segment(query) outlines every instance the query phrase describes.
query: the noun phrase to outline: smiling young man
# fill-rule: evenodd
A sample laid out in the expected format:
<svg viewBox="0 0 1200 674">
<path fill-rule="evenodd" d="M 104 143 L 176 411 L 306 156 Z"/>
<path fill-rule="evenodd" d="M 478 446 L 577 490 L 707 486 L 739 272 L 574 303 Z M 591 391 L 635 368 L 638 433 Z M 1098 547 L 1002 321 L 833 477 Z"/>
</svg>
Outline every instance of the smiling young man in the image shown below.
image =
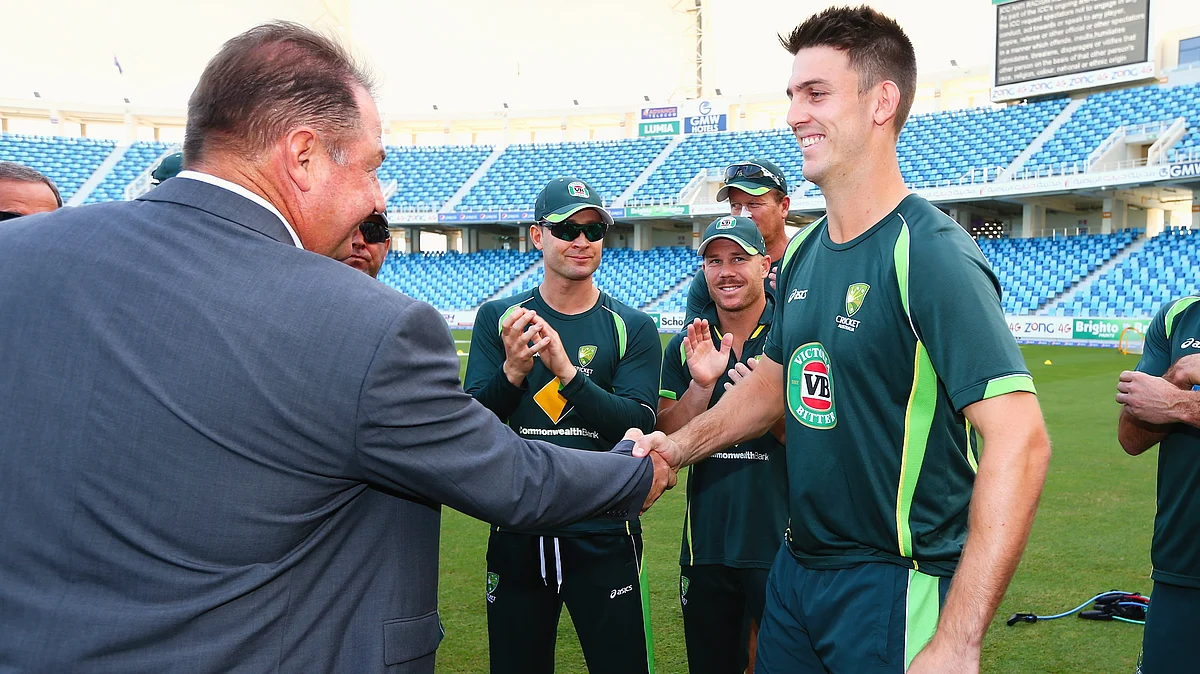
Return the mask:
<svg viewBox="0 0 1200 674">
<path fill-rule="evenodd" d="M 764 281 L 765 293 L 774 298 L 774 289 L 771 283 L 787 243 L 785 224 L 790 204 L 786 179 L 781 169 L 771 161 L 764 159 L 750 159 L 733 163 L 725 169 L 725 182 L 717 194 L 717 201 L 729 200 L 731 215 L 751 218 L 766 243 L 765 252 L 772 262 L 769 278 Z M 689 324 L 704 313 L 713 302 L 704 273 L 695 275 L 689 289 L 685 322 Z"/>
<path fill-rule="evenodd" d="M 899 169 L 896 145 L 915 93 L 917 59 L 900 25 L 868 7 L 834 7 L 813 16 L 781 40 L 794 59 L 787 94 L 791 100 L 788 122 L 803 149 L 805 177 L 820 186 L 827 200 L 827 216 L 789 241 L 779 273 L 776 312 L 761 363 L 717 405 L 668 438 L 657 433 L 640 440 L 634 455 L 657 450 L 674 466 L 689 465 L 721 448 L 757 437 L 786 412 L 790 514 L 789 532 L 772 568 L 758 647 L 757 672 L 978 672 L 983 637 L 1018 563 L 1032 524 L 1051 453 L 1032 380 L 1002 314 L 997 280 L 970 236 L 945 214 L 907 190 Z"/>
<path fill-rule="evenodd" d="M 753 666 L 755 636 L 762 619 L 768 573 L 787 524 L 787 480 L 785 447 L 773 433 L 767 433 L 689 466 L 686 507 L 680 558 L 680 593 L 690 674 L 738 674 Z M 713 301 L 703 316 L 671 340 L 664 352 L 657 429 L 671 434 L 716 403 L 733 383 L 730 373 L 740 364 L 747 369 L 763 352 L 775 307 L 762 286 L 771 264 L 761 232 L 748 217 L 725 216 L 708 225 L 699 249 Z"/>
<path fill-rule="evenodd" d="M 601 261 L 603 238 L 614 221 L 589 183 L 572 176 L 553 179 L 537 196 L 529 237 L 543 254 L 545 277 L 539 288 L 484 304 L 477 314 L 464 388 L 521 436 L 586 451 L 607 451 L 632 427 L 648 432 L 654 427 L 661 345 L 652 318 L 608 296 L 594 285 L 593 276 Z M 554 530 L 516 531 L 493 526 L 488 545 L 486 598 L 492 673 L 552 673 L 558 622 L 564 602 L 569 610 L 591 673 L 629 674 L 654 670 L 640 522 L 596 519 Z M 537 485 L 520 483 L 513 489 L 537 489 Z"/>
</svg>

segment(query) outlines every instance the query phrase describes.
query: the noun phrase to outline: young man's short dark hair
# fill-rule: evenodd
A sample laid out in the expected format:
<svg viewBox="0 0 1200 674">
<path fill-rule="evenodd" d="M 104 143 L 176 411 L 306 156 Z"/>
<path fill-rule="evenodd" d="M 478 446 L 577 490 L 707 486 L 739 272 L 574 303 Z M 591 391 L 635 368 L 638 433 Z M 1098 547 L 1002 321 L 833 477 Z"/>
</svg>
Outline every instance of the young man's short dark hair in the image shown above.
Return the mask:
<svg viewBox="0 0 1200 674">
<path fill-rule="evenodd" d="M 900 101 L 893 121 L 897 136 L 906 121 L 915 96 L 917 73 L 915 53 L 911 41 L 896 21 L 867 6 L 853 7 L 830 7 L 800 23 L 789 35 L 779 35 L 781 43 L 793 56 L 802 49 L 825 46 L 846 52 L 851 66 L 859 75 L 859 94 L 887 79 L 895 82 L 900 92 Z"/>
</svg>

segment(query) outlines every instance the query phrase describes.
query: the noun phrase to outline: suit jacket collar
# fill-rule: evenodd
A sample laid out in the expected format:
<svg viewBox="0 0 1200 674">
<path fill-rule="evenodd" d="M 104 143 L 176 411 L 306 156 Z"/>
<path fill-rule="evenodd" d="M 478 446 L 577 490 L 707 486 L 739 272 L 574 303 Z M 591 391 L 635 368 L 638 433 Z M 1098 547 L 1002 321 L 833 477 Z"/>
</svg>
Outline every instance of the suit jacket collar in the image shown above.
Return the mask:
<svg viewBox="0 0 1200 674">
<path fill-rule="evenodd" d="M 233 222 L 290 246 L 295 245 L 291 235 L 278 217 L 267 209 L 242 196 L 223 188 L 196 180 L 181 178 L 173 178 L 165 181 L 142 196 L 137 200 L 180 204 L 195 208 Z"/>
</svg>

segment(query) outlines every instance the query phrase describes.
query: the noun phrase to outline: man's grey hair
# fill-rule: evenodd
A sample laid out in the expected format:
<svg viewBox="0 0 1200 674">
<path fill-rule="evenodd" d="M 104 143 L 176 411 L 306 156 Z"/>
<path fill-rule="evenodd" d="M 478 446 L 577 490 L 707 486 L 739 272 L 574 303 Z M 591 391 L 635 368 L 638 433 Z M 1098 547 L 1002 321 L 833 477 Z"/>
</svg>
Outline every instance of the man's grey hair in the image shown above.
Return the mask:
<svg viewBox="0 0 1200 674">
<path fill-rule="evenodd" d="M 54 194 L 58 207 L 63 207 L 63 202 L 59 190 L 53 180 L 35 169 L 11 161 L 0 161 L 0 181 L 9 180 L 17 182 L 36 183 L 42 183 L 48 186 Z"/>
<path fill-rule="evenodd" d="M 346 161 L 345 135 L 360 126 L 361 113 L 354 94 L 359 86 L 370 92 L 373 87 L 371 76 L 338 41 L 295 23 L 273 22 L 255 27 L 228 41 L 206 67 L 189 100 L 183 152 L 185 169 L 212 150 L 231 152 L 245 158 L 253 158 L 297 125 L 310 126 L 320 133 L 331 158 L 340 164 Z"/>
</svg>

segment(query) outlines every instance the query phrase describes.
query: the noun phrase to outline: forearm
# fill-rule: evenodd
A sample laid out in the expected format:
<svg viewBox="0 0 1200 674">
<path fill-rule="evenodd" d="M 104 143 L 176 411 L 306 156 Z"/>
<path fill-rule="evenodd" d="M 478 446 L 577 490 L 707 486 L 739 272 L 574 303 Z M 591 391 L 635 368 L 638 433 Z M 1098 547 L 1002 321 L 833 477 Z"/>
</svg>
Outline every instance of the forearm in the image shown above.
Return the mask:
<svg viewBox="0 0 1200 674">
<path fill-rule="evenodd" d="M 1021 558 L 1031 528 L 1049 464 L 1050 452 L 1049 442 L 1039 417 L 1024 436 L 997 438 L 990 444 L 986 440 L 970 506 L 969 531 L 964 551 L 940 618 L 935 638 L 957 651 L 978 651 L 985 633 Z"/>
<path fill-rule="evenodd" d="M 696 417 L 670 438 L 684 451 L 683 465 L 693 464 L 722 449 L 763 435 L 785 412 L 781 391 L 770 383 L 769 379 L 756 370 L 754 374 L 726 392 L 716 406 Z"/>
<path fill-rule="evenodd" d="M 666 409 L 660 409 L 655 429 L 669 434 L 676 432 L 690 421 L 704 412 L 707 408 L 713 392 L 713 387 L 704 387 L 692 380 L 687 390 L 676 402 Z"/>
<path fill-rule="evenodd" d="M 1167 435 L 1167 426 L 1150 424 L 1142 421 L 1131 414 L 1126 406 L 1122 406 L 1118 424 L 1118 439 L 1124 451 L 1132 456 L 1137 456 L 1162 441 Z"/>
<path fill-rule="evenodd" d="M 1179 400 L 1173 409 L 1173 416 L 1178 423 L 1183 423 L 1195 427 L 1200 428 L 1200 391 L 1193 391 L 1190 390 L 1182 392 Z"/>
<path fill-rule="evenodd" d="M 575 409 L 591 429 L 596 431 L 604 438 L 615 442 L 621 439 L 628 429 L 637 428 L 648 434 L 654 429 L 655 419 L 654 410 L 636 400 L 616 395 L 602 389 L 585 376 L 579 374 L 568 384 L 560 392 Z"/>
</svg>

